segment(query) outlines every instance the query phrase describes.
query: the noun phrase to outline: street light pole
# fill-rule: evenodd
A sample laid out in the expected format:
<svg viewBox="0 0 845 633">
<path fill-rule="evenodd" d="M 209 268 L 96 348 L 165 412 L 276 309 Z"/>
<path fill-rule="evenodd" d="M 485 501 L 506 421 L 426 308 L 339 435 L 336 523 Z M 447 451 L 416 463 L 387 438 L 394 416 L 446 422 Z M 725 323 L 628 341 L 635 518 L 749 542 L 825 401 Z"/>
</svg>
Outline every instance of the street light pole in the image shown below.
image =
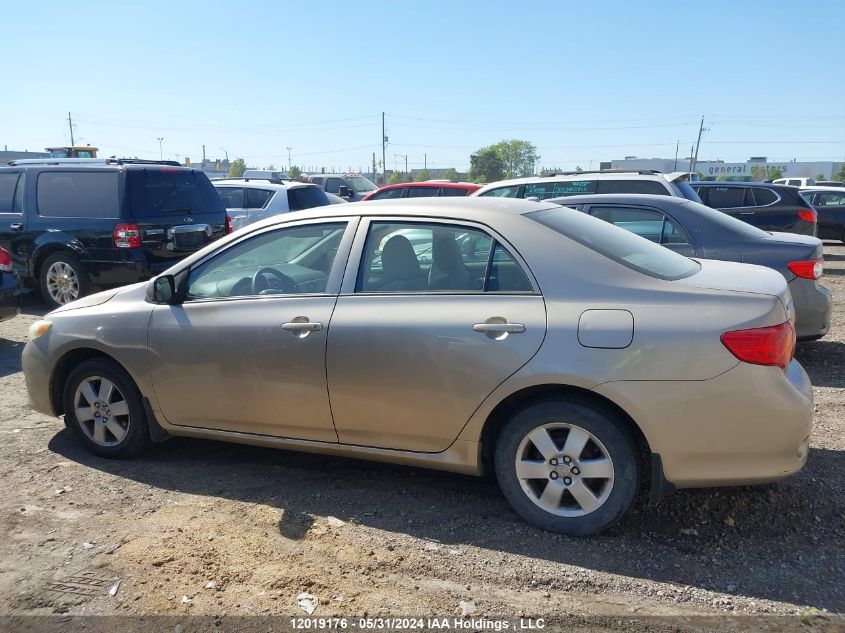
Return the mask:
<svg viewBox="0 0 845 633">
<path fill-rule="evenodd" d="M 292 147 L 286 147 L 288 154 L 288 169 L 290 173 L 291 167 L 291 153 Z"/>
<path fill-rule="evenodd" d="M 218 147 L 223 151 L 224 151 L 225 159 L 228 163 L 228 154 L 227 150 L 226 150 L 221 146 L 222 147 Z"/>
<path fill-rule="evenodd" d="M 164 137 L 156 137 L 159 143 L 160 149 L 160 160 L 163 160 L 162 145 L 162 143 L 164 139 Z"/>
</svg>

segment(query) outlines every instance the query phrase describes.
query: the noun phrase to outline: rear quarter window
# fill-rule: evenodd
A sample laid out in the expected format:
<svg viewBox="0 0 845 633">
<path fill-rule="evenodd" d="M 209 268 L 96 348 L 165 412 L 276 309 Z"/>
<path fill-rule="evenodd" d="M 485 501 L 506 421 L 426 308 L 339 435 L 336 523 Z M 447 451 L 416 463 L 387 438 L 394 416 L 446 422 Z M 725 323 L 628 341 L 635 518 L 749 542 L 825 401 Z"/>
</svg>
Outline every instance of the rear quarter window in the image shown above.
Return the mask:
<svg viewBox="0 0 845 633">
<path fill-rule="evenodd" d="M 39 215 L 47 217 L 90 218 L 105 218 L 116 219 L 120 217 L 120 202 L 118 192 L 118 171 L 90 171 L 86 172 L 44 171 L 39 174 L 37 180 L 37 208 Z M 214 194 L 220 204 L 219 197 Z"/>
<path fill-rule="evenodd" d="M 602 194 L 640 194 L 663 195 L 671 195 L 669 189 L 658 181 L 649 179 L 629 180 L 598 180 L 597 193 Z"/>
<path fill-rule="evenodd" d="M 779 197 L 771 190 L 761 187 L 754 187 L 753 192 L 757 206 L 766 206 L 775 203 Z"/>
<path fill-rule="evenodd" d="M 289 209 L 292 211 L 302 210 L 322 206 L 330 205 L 331 201 L 323 190 L 318 187 L 305 186 L 307 187 L 295 187 L 287 190 Z"/>
</svg>

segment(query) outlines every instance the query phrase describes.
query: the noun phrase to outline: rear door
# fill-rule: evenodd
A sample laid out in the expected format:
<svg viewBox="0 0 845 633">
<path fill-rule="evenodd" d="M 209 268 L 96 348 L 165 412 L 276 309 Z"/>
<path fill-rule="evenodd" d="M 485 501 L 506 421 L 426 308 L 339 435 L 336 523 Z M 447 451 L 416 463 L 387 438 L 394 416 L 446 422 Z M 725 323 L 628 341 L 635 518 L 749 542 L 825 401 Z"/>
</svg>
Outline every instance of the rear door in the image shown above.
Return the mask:
<svg viewBox="0 0 845 633">
<path fill-rule="evenodd" d="M 220 197 L 204 173 L 197 170 L 163 166 L 146 166 L 142 168 L 131 167 L 127 169 L 128 202 L 131 216 L 141 231 L 143 248 L 148 261 L 154 271 L 163 270 L 182 258 L 224 235 L 226 231 L 226 210 Z"/>
<path fill-rule="evenodd" d="M 545 337 L 546 315 L 544 300 L 522 261 L 500 239 L 484 227 L 470 223 L 399 219 L 362 220 L 329 330 L 327 366 L 331 407 L 339 440 L 344 443 L 412 451 L 441 452 L 450 446 L 477 407 L 494 389 L 531 359 Z"/>
<path fill-rule="evenodd" d="M 231 220 L 233 229 L 240 228 L 248 223 L 248 212 L 246 207 L 245 192 L 244 187 L 240 186 L 232 186 L 220 185 L 215 187 L 222 200 L 228 214 Z"/>
</svg>

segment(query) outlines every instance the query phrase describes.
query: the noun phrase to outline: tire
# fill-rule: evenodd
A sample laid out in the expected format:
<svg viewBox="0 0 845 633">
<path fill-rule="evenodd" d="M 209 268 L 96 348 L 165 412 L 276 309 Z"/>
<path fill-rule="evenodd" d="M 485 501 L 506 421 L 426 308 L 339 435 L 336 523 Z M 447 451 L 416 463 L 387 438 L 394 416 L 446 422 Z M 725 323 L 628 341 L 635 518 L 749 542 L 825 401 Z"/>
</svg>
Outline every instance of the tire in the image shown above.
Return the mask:
<svg viewBox="0 0 845 633">
<path fill-rule="evenodd" d="M 90 452 L 101 457 L 116 458 L 126 458 L 140 453 L 152 443 L 139 390 L 128 373 L 115 363 L 105 359 L 92 359 L 80 363 L 69 375 L 63 391 L 63 401 L 66 425 L 73 431 Z M 110 397 L 107 383 L 113 386 Z M 82 417 L 80 411 L 89 414 Z"/>
<path fill-rule="evenodd" d="M 530 523 L 545 530 L 573 536 L 583 536 L 601 532 L 616 523 L 627 513 L 638 493 L 640 485 L 640 461 L 634 440 L 612 412 L 594 404 L 578 400 L 557 399 L 532 404 L 514 414 L 501 430 L 495 449 L 495 471 L 502 492 L 515 511 Z M 517 473 L 517 458 L 520 462 L 520 477 Z M 587 471 L 597 477 L 585 477 Z"/>
<path fill-rule="evenodd" d="M 40 289 L 43 299 L 52 307 L 59 307 L 90 293 L 91 283 L 87 273 L 77 257 L 66 250 L 48 255 L 41 265 L 39 276 Z"/>
</svg>

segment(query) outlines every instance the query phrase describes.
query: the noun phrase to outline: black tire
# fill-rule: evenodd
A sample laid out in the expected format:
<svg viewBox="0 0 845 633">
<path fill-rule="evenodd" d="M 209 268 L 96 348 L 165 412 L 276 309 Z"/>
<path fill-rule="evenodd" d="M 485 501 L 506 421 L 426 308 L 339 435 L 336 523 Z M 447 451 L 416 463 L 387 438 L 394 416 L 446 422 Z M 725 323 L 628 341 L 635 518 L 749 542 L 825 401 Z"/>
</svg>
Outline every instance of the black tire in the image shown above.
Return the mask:
<svg viewBox="0 0 845 633">
<path fill-rule="evenodd" d="M 90 452 L 101 457 L 116 458 L 125 458 L 138 454 L 147 448 L 151 443 L 147 421 L 139 390 L 132 379 L 125 370 L 115 363 L 106 359 L 91 359 L 80 363 L 69 375 L 63 390 L 63 401 L 66 425 L 73 431 Z M 121 425 L 125 424 L 125 437 L 113 445 L 107 446 L 96 442 L 89 436 L 76 416 L 76 391 L 82 382 L 93 377 L 101 377 L 113 383 L 126 403 L 128 411 L 128 420 L 121 419 Z M 116 440 L 115 436 L 111 435 L 112 441 Z"/>
<path fill-rule="evenodd" d="M 77 257 L 72 253 L 65 251 L 60 251 L 47 256 L 41 265 L 39 273 L 39 284 L 42 297 L 49 306 L 55 308 L 70 302 L 68 301 L 63 301 L 58 298 L 54 298 L 48 287 L 48 275 L 51 268 L 57 264 L 68 266 L 77 281 L 78 290 L 74 299 L 78 299 L 90 293 L 91 289 L 91 282 L 87 272 Z"/>
<path fill-rule="evenodd" d="M 627 512 L 637 496 L 640 485 L 640 462 L 635 442 L 614 413 L 599 405 L 575 399 L 555 399 L 532 404 L 514 414 L 501 430 L 495 449 L 495 471 L 502 492 L 515 511 L 530 523 L 545 530 L 573 536 L 583 536 L 601 532 L 619 521 Z M 516 460 L 520 445 L 529 433 L 544 425 L 558 423 L 577 425 L 587 431 L 600 441 L 612 463 L 613 469 L 612 487 L 604 501 L 598 508 L 580 516 L 573 517 L 559 516 L 542 508 L 529 497 L 516 474 Z M 538 496 L 546 489 L 542 479 L 530 481 L 530 486 L 536 486 Z M 585 455 L 599 447 L 590 441 L 581 454 Z M 605 482 L 601 480 L 586 479 L 582 482 L 601 487 Z M 538 451 L 537 456 L 543 469 L 547 467 Z M 576 505 L 576 499 L 565 493 L 563 499 L 569 499 Z M 564 477 L 555 472 L 554 478 Z M 554 440 L 558 447 L 562 446 L 559 441 Z M 556 468 L 548 465 L 549 471 Z M 559 479 L 558 484 L 567 480 Z"/>
</svg>

